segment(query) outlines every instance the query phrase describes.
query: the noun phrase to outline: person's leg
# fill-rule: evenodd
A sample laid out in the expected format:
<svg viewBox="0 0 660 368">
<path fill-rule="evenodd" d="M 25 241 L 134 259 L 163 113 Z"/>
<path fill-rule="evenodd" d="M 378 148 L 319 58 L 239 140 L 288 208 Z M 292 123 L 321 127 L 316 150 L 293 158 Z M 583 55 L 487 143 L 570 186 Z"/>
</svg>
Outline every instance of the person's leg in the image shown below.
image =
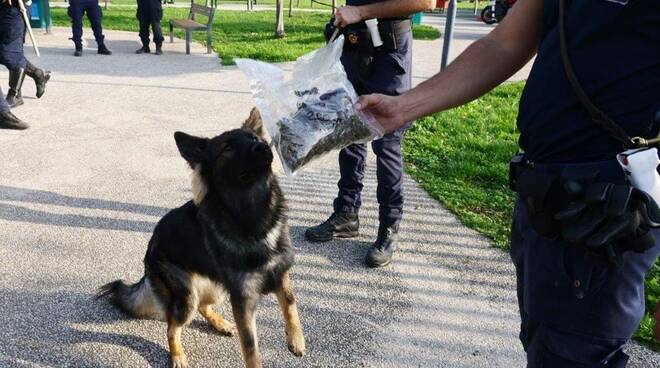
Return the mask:
<svg viewBox="0 0 660 368">
<path fill-rule="evenodd" d="M 23 83 L 25 78 L 25 68 L 14 68 L 9 71 L 9 86 L 10 88 L 8 93 L 6 99 L 7 104 L 12 108 L 18 107 L 24 103 L 21 92 Z"/>
<path fill-rule="evenodd" d="M 72 23 L 72 40 L 76 49 L 76 56 L 80 56 L 82 51 L 82 46 L 83 22 L 82 20 L 84 11 L 83 4 L 80 2 L 83 0 L 71 0 L 67 11 Z"/>
<path fill-rule="evenodd" d="M 150 41 L 149 36 L 149 7 L 148 0 L 138 0 L 137 3 L 138 4 L 137 11 L 137 17 L 139 24 L 139 35 L 142 45 L 142 47 L 135 52 L 139 54 L 144 53 L 149 53 L 150 51 L 149 45 Z"/>
<path fill-rule="evenodd" d="M 536 233 L 529 220 L 526 204 L 518 200 L 514 214 L 511 256 L 516 269 L 521 320 L 521 340 L 527 353 L 529 368 L 556 366 L 571 368 L 584 367 L 605 367 L 624 368 L 628 357 L 620 349 L 632 335 L 644 314 L 644 276 L 660 252 L 660 231 L 655 231 L 657 246 L 643 253 L 626 252 L 619 255 L 616 265 L 603 264 L 587 256 L 585 248 L 565 243 L 560 240 L 546 238 Z"/>
<path fill-rule="evenodd" d="M 105 55 L 110 55 L 111 51 L 107 48 L 104 41 L 104 37 L 102 29 L 102 10 L 100 6 L 96 0 L 91 1 L 87 0 L 85 7 L 86 13 L 91 25 L 98 48 L 98 53 Z"/>
<path fill-rule="evenodd" d="M 25 66 L 26 75 L 30 77 L 34 80 L 36 88 L 36 97 L 41 98 L 45 92 L 46 83 L 50 80 L 51 72 L 48 70 L 41 69 L 37 67 L 25 58 L 26 68 Z"/>
<path fill-rule="evenodd" d="M 377 178 L 378 182 L 377 197 L 379 204 L 379 227 L 377 239 L 367 253 L 365 260 L 366 265 L 370 267 L 381 267 L 390 263 L 393 254 L 397 247 L 399 224 L 401 220 L 403 211 L 403 162 L 401 154 L 401 145 L 405 129 L 388 134 L 372 143 L 372 147 L 377 157 Z"/>
<path fill-rule="evenodd" d="M 365 257 L 365 263 L 371 267 L 381 267 L 389 264 L 392 256 L 397 247 L 399 224 L 401 220 L 403 211 L 403 164 L 401 148 L 404 133 L 407 127 L 398 131 L 386 135 L 382 138 L 373 142 L 372 147 L 377 157 L 377 177 L 378 181 L 377 196 L 379 204 L 379 219 L 380 223 L 377 238 Z M 398 49 L 394 52 L 374 58 L 372 76 L 365 84 L 371 92 L 382 93 L 388 95 L 398 95 L 410 89 L 411 85 L 412 47 L 412 33 L 409 31 L 403 34 L 398 35 Z"/>
<path fill-rule="evenodd" d="M 377 196 L 379 204 L 379 219 L 381 227 L 392 227 L 398 230 L 398 227 L 401 220 L 403 208 L 403 169 L 402 148 L 401 146 L 404 135 L 404 130 L 400 130 L 386 135 L 382 138 L 373 142 L 372 147 L 377 157 L 377 177 L 378 181 Z"/>
<path fill-rule="evenodd" d="M 162 33 L 161 22 L 163 15 L 162 3 L 158 0 L 152 0 L 151 18 L 151 22 L 153 33 L 153 39 L 156 46 L 156 54 L 162 54 L 162 44 L 164 40 Z"/>
<path fill-rule="evenodd" d="M 18 37 L 13 41 L 4 45 L 3 56 L 4 65 L 9 69 L 9 91 L 7 95 L 6 100 L 10 107 L 13 108 L 22 105 L 23 101 L 21 91 L 25 75 L 26 61 L 23 50 L 23 41 L 22 37 Z M 23 26 L 22 20 L 20 25 Z"/>
<path fill-rule="evenodd" d="M 363 180 L 366 167 L 367 149 L 365 144 L 354 144 L 340 151 L 339 156 L 340 179 L 337 185 L 339 190 L 337 197 L 334 201 L 333 206 L 335 212 L 350 213 L 357 213 L 362 204 L 361 199 L 361 192 L 363 188 Z"/>
<path fill-rule="evenodd" d="M 362 180 L 364 176 L 366 158 L 367 152 L 366 145 L 362 144 L 354 144 L 340 151 L 339 157 L 340 179 L 338 183 L 339 193 L 333 204 L 334 212 L 326 221 L 317 226 L 309 228 L 305 231 L 305 236 L 307 240 L 318 242 L 328 241 L 334 238 L 349 238 L 359 236 L 359 227 L 358 212 L 361 205 L 361 191 L 363 187 Z"/>
</svg>

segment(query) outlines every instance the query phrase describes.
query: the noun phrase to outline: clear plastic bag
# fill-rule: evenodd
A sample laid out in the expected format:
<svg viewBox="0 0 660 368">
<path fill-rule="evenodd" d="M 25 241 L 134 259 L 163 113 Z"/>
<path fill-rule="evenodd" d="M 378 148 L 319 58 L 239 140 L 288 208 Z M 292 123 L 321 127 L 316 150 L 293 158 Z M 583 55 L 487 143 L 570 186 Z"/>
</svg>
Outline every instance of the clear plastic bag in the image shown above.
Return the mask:
<svg viewBox="0 0 660 368">
<path fill-rule="evenodd" d="M 332 151 L 341 149 L 355 143 L 364 143 L 383 136 L 382 128 L 372 117 L 355 110 L 353 106 L 357 99 L 357 95 L 352 85 L 348 80 L 340 59 L 345 39 L 341 35 L 337 40 L 323 48 L 301 57 L 295 62 L 292 79 L 285 80 L 284 72 L 274 65 L 249 59 L 236 59 L 238 67 L 247 76 L 256 105 L 273 140 L 287 175 L 293 174 L 311 161 Z"/>
</svg>

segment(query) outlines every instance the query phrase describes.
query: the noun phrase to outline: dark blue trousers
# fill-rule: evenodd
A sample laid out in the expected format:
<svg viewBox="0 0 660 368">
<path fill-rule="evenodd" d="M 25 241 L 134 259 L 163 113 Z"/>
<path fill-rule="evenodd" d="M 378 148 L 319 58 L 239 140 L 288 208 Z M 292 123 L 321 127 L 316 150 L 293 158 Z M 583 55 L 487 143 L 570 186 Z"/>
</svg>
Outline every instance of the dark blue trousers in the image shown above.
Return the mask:
<svg viewBox="0 0 660 368">
<path fill-rule="evenodd" d="M 97 0 L 70 0 L 69 3 L 68 14 L 72 21 L 72 31 L 73 35 L 72 40 L 76 46 L 82 46 L 83 22 L 83 15 L 86 13 L 89 20 L 98 46 L 104 45 L 104 38 L 102 30 L 102 10 Z"/>
<path fill-rule="evenodd" d="M 358 71 L 358 52 L 344 51 L 342 61 L 348 77 L 359 95 L 373 93 L 379 93 L 389 95 L 398 95 L 411 88 L 412 44 L 412 31 L 398 36 L 399 51 L 391 53 L 377 53 L 374 59 L 371 73 L 367 76 L 360 75 Z M 379 204 L 379 218 L 381 226 L 398 226 L 402 216 L 403 202 L 403 164 L 401 150 L 401 145 L 405 129 L 385 135 L 382 139 L 372 141 L 372 148 L 377 157 L 377 178 L 378 182 L 377 197 Z M 367 148 L 365 144 L 354 144 L 342 150 L 339 155 L 339 162 L 341 178 L 338 183 L 339 193 L 334 202 L 334 211 L 356 213 L 361 205 L 361 193 L 363 186 L 362 182 L 366 166 Z"/>
<path fill-rule="evenodd" d="M 137 18 L 139 21 L 140 28 L 139 33 L 143 46 L 148 47 L 150 41 L 149 36 L 149 29 L 151 26 L 153 33 L 153 40 L 157 47 L 161 46 L 164 40 L 160 23 L 163 15 L 162 5 L 160 0 L 137 0 L 138 7 L 137 10 Z"/>
<path fill-rule="evenodd" d="M 24 42 L 25 26 L 22 16 L 17 7 L 2 5 L 0 8 L 0 63 L 10 69 L 25 68 L 26 64 L 23 46 Z M 30 14 L 30 8 L 28 8 L 28 14 Z"/>
<path fill-rule="evenodd" d="M 617 266 L 609 266 L 586 258 L 584 248 L 541 236 L 532 227 L 528 217 L 528 206 L 518 199 L 514 212 L 511 240 L 511 256 L 516 268 L 518 300 L 521 317 L 521 332 L 520 337 L 527 354 L 529 368 L 546 367 L 579 368 L 624 368 L 629 358 L 620 350 L 633 334 L 643 316 L 645 303 L 644 290 L 645 275 L 660 253 L 660 231 L 655 231 L 656 246 L 642 254 L 630 251 L 620 254 Z M 612 161 L 607 165 L 610 175 L 609 182 L 623 182 L 621 168 L 615 169 L 616 162 Z"/>
</svg>

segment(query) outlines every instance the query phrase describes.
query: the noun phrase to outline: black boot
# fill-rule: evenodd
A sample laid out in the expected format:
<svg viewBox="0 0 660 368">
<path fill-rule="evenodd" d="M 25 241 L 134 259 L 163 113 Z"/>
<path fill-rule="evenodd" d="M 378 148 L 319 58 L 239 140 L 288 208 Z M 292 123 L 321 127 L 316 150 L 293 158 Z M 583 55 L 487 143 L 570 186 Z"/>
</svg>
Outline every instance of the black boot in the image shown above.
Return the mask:
<svg viewBox="0 0 660 368">
<path fill-rule="evenodd" d="M 147 45 L 140 48 L 141 49 L 136 50 L 135 54 L 140 54 L 147 53 L 147 54 L 151 52 L 149 46 Z"/>
<path fill-rule="evenodd" d="M 98 54 L 105 55 L 111 55 L 112 53 L 105 45 L 104 43 L 100 43 L 98 46 Z"/>
<path fill-rule="evenodd" d="M 158 55 L 162 55 L 163 53 L 161 44 L 156 46 L 156 50 L 155 54 Z"/>
<path fill-rule="evenodd" d="M 386 266 L 390 263 L 392 256 L 398 245 L 398 229 L 393 226 L 391 227 L 386 227 L 379 229 L 379 233 L 376 242 L 372 245 L 367 253 L 365 260 L 365 264 L 369 267 L 374 268 Z"/>
<path fill-rule="evenodd" d="M 14 115 L 11 111 L 7 110 L 8 111 L 0 112 L 0 129 L 6 129 L 23 130 L 29 128 L 28 124 L 24 122 Z"/>
<path fill-rule="evenodd" d="M 329 219 L 317 226 L 308 228 L 305 233 L 305 238 L 310 241 L 315 242 L 322 242 L 329 241 L 335 238 L 350 238 L 359 236 L 359 219 L 357 213 L 348 213 L 336 212 L 331 215 Z"/>
<path fill-rule="evenodd" d="M 36 89 L 36 97 L 41 98 L 45 92 L 46 83 L 48 82 L 51 76 L 51 72 L 48 70 L 41 69 L 32 64 L 31 62 L 27 61 L 26 69 L 25 73 L 33 79 L 35 83 Z"/>
<path fill-rule="evenodd" d="M 82 45 L 75 45 L 75 49 L 74 56 L 78 57 L 82 56 L 83 50 Z"/>
<path fill-rule="evenodd" d="M 13 108 L 24 104 L 22 97 L 21 90 L 25 77 L 25 69 L 21 68 L 10 70 L 9 77 L 9 86 L 10 88 L 6 98 L 8 105 Z"/>
</svg>

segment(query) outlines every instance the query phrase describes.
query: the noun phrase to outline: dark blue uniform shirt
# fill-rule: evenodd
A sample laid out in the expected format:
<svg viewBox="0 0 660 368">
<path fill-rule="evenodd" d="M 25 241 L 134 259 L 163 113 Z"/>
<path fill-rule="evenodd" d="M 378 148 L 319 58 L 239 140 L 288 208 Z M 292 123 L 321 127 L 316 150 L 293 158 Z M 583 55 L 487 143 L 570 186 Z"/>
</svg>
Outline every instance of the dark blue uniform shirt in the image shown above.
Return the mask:
<svg viewBox="0 0 660 368">
<path fill-rule="evenodd" d="M 659 129 L 653 123 L 654 114 L 660 109 L 660 0 L 567 0 L 566 25 L 570 57 L 577 76 L 586 91 L 596 105 L 622 126 L 630 136 L 654 137 Z M 561 61 L 558 22 L 558 0 L 544 0 L 543 35 L 538 54 L 520 102 L 518 125 L 520 132 L 520 146 L 532 160 L 540 162 L 574 162 L 605 159 L 610 159 L 621 150 L 621 145 L 591 121 L 587 112 L 578 101 L 567 78 Z"/>
</svg>

